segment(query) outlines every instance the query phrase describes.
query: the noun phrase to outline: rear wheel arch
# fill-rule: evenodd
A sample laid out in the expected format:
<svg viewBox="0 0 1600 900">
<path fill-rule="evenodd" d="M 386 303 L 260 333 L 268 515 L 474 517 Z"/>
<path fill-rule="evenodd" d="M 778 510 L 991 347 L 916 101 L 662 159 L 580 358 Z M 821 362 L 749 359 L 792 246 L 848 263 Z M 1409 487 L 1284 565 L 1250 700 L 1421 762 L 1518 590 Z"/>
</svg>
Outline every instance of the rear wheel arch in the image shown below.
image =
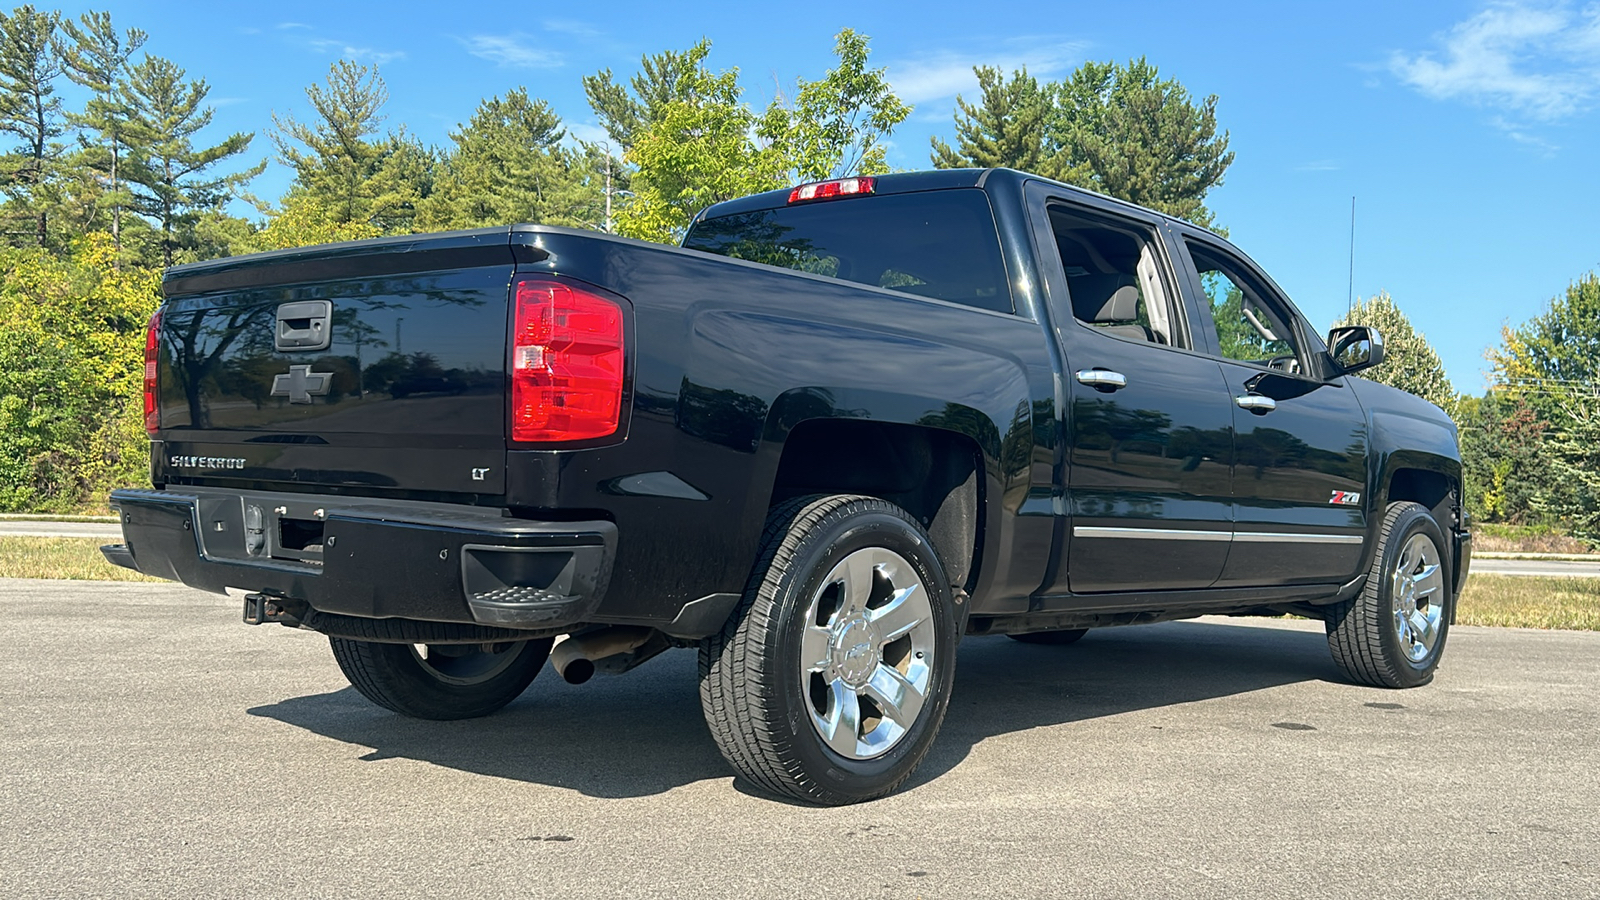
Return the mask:
<svg viewBox="0 0 1600 900">
<path fill-rule="evenodd" d="M 976 583 L 983 550 L 986 457 L 978 442 L 968 435 L 940 428 L 861 419 L 819 418 L 800 422 L 787 432 L 768 504 L 769 509 L 797 497 L 832 494 L 854 494 L 879 497 L 909 512 L 927 531 L 953 587 L 969 591 Z"/>
</svg>

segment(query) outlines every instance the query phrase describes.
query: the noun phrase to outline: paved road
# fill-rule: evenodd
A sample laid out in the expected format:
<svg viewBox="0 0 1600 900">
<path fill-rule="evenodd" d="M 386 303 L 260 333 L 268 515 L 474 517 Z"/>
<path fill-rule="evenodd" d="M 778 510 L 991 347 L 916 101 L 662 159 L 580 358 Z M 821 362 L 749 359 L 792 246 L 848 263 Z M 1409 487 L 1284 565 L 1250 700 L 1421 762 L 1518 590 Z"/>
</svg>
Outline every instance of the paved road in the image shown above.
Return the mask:
<svg viewBox="0 0 1600 900">
<path fill-rule="evenodd" d="M 54 522 L 19 520 L 0 520 L 0 536 L 39 536 L 104 538 L 119 542 L 122 537 L 121 524 L 113 523 L 79 522 Z"/>
<path fill-rule="evenodd" d="M 1579 577 L 1600 578 L 1600 561 L 1541 560 L 1537 559 L 1485 559 L 1473 558 L 1470 569 L 1474 573 L 1521 576 L 1566 577 Z"/>
<path fill-rule="evenodd" d="M 1426 688 L 1397 693 L 1340 684 L 1313 623 L 1211 620 L 1099 631 L 1071 648 L 1034 647 L 992 637 L 963 644 L 953 708 L 930 759 L 904 794 L 844 810 L 798 807 L 751 794 L 727 772 L 700 720 L 692 654 L 673 652 L 632 673 L 572 688 L 545 672 L 527 695 L 494 718 L 460 723 L 415 723 L 370 706 L 346 686 L 319 636 L 239 623 L 235 601 L 166 585 L 0 581 L 6 652 L 0 654 L 0 811 L 0 896 L 504 897 L 1351 897 L 1600 897 L 1600 634 L 1457 628 L 1440 679 Z"/>
</svg>

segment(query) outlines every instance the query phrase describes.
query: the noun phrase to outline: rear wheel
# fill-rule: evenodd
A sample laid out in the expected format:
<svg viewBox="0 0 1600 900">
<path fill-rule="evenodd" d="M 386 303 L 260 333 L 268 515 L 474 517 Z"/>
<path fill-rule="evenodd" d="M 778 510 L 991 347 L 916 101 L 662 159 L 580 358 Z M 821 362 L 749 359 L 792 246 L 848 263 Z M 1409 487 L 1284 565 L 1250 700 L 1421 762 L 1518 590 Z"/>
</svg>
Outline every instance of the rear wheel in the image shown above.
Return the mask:
<svg viewBox="0 0 1600 900">
<path fill-rule="evenodd" d="M 336 661 L 352 685 L 366 698 L 383 707 L 410 717 L 434 720 L 462 719 L 489 715 L 513 701 L 529 686 L 549 655 L 554 639 L 476 644 L 400 644 L 369 642 L 331 636 L 330 641 Z"/>
<path fill-rule="evenodd" d="M 1012 639 L 1024 643 L 1059 646 L 1073 644 L 1086 635 L 1088 629 L 1062 629 L 1056 630 L 1023 633 L 1007 635 Z"/>
<path fill-rule="evenodd" d="M 1335 662 L 1350 680 L 1375 686 L 1401 688 L 1429 683 L 1442 656 L 1453 611 L 1454 600 L 1444 534 L 1427 508 L 1415 502 L 1390 503 L 1380 534 L 1380 542 L 1363 590 L 1356 598 L 1329 608 L 1326 627 L 1329 645 Z"/>
<path fill-rule="evenodd" d="M 701 649 L 701 697 L 708 725 L 724 757 L 745 777 L 770 792 L 828 805 L 858 802 L 890 794 L 907 779 L 931 746 L 948 705 L 958 631 L 953 595 L 930 541 L 920 525 L 898 506 L 873 498 L 839 495 L 791 502 L 775 509 L 769 517 L 763 548 L 739 609 L 720 633 L 706 640 Z"/>
</svg>

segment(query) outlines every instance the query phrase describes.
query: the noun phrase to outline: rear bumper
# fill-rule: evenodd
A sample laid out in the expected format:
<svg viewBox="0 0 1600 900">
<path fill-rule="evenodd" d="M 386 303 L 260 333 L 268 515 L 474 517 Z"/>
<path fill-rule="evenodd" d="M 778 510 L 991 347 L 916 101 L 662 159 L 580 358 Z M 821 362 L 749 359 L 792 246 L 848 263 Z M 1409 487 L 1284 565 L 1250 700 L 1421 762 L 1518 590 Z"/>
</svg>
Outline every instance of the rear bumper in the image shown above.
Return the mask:
<svg viewBox="0 0 1600 900">
<path fill-rule="evenodd" d="M 179 491 L 119 490 L 109 500 L 121 518 L 125 544 L 103 548 L 108 561 L 219 594 L 231 587 L 305 602 L 319 612 L 369 618 L 396 618 L 544 630 L 586 622 L 603 602 L 616 553 L 617 528 L 608 521 L 546 522 L 503 517 L 499 510 L 445 504 L 193 488 Z"/>
</svg>

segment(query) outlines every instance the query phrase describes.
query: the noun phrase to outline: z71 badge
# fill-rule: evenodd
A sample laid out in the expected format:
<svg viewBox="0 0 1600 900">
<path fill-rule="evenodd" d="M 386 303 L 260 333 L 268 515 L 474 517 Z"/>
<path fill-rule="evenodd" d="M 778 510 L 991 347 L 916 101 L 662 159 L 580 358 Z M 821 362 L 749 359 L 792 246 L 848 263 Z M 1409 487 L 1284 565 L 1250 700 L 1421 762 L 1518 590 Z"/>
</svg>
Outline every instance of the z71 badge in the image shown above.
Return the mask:
<svg viewBox="0 0 1600 900">
<path fill-rule="evenodd" d="M 1340 491 L 1334 490 L 1331 494 L 1330 504 L 1341 505 L 1360 505 L 1361 493 L 1357 492 Z"/>
</svg>

